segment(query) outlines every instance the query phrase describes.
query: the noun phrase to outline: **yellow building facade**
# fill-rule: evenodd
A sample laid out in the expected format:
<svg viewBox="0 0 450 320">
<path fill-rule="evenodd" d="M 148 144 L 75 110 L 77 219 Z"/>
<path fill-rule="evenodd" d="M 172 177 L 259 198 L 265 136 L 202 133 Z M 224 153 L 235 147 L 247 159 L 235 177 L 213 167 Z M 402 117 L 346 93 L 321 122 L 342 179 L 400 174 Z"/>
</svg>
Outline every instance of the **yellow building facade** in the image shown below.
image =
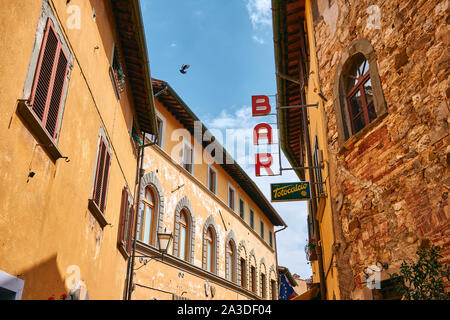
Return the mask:
<svg viewBox="0 0 450 320">
<path fill-rule="evenodd" d="M 220 147 L 216 149 L 215 158 L 202 144 L 201 138 L 197 140 L 194 125 L 198 126 L 200 137 L 206 137 L 208 131 L 167 83 L 154 79 L 153 86 L 156 94 L 156 110 L 162 138 L 145 152 L 141 190 L 141 206 L 137 229 L 137 255 L 158 256 L 158 244 L 151 231 L 172 232 L 173 238 L 167 253 L 162 259 L 156 258 L 146 262 L 137 258 L 135 263 L 136 273 L 134 280 L 135 290 L 132 294 L 132 299 L 264 299 L 269 300 L 278 298 L 278 287 L 276 249 L 274 226 L 285 224 L 254 184 L 236 163 L 224 163 L 225 158 L 219 157 Z M 148 203 L 152 203 L 154 223 L 146 229 L 146 209 Z M 151 192 L 151 201 L 144 199 Z M 190 156 L 192 161 L 186 161 L 186 153 Z M 211 253 L 207 250 L 211 244 Z"/>
<path fill-rule="evenodd" d="M 288 1 L 273 0 L 272 4 L 273 10 L 275 54 L 277 72 L 278 106 L 294 106 L 279 111 L 281 141 L 283 150 L 292 166 L 301 180 L 310 181 L 313 192 L 313 198 L 309 200 L 308 213 L 308 228 L 309 240 L 315 247 L 311 250 L 305 247 L 311 263 L 313 278 L 313 283 L 320 284 L 322 291 L 321 299 L 340 299 L 338 272 L 335 254 L 336 248 L 334 225 L 330 195 L 330 171 L 328 163 L 329 156 L 327 145 L 327 122 L 324 111 L 324 98 L 321 92 L 318 74 L 318 64 L 316 54 L 313 19 L 313 8 L 310 0 Z M 306 117 L 309 145 L 305 134 L 303 117 Z M 307 107 L 294 107 L 300 105 L 307 105 Z"/>
<path fill-rule="evenodd" d="M 198 120 L 171 88 L 154 98 L 153 92 L 162 90 L 160 82 L 151 79 L 139 1 L 66 0 L 13 0 L 3 2 L 0 11 L 0 71 L 0 125 L 0 298 L 5 299 L 59 299 L 63 294 L 72 299 L 127 299 L 129 289 L 134 288 L 131 299 L 277 299 L 275 226 L 285 224 L 250 179 L 237 164 L 197 163 L 191 168 L 183 163 L 189 153 L 178 154 L 171 152 L 179 141 L 172 141 L 173 132 L 183 128 L 192 129 L 185 119 Z M 173 233 L 173 241 L 162 262 L 156 242 L 158 231 Z M 144 171 L 139 170 L 140 143 L 143 137 L 140 132 L 163 144 L 145 148 Z M 194 148 L 194 159 L 201 159 L 207 145 Z M 135 272 L 132 287 L 130 283 L 131 257 L 135 254 Z M 172 97 L 180 107 L 175 111 L 163 100 Z M 133 252 L 134 220 L 138 222 L 136 248 Z M 146 214 L 149 209 L 159 220 L 152 225 Z M 147 263 L 139 256 L 158 256 Z M 192 136 L 185 139 L 193 148 L 196 143 Z"/>
</svg>

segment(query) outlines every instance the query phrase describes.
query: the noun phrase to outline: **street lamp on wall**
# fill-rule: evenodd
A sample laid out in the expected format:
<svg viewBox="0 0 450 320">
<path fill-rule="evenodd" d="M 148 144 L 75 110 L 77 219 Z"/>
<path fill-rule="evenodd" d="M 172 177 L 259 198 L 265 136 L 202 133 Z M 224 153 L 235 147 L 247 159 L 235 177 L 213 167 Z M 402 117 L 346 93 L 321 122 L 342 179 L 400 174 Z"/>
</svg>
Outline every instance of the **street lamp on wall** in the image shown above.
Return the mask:
<svg viewBox="0 0 450 320">
<path fill-rule="evenodd" d="M 142 264 L 139 268 L 132 269 L 135 270 L 133 271 L 138 270 L 144 266 L 153 259 L 160 258 L 162 262 L 164 254 L 167 254 L 171 241 L 173 237 L 172 233 L 162 232 L 158 232 L 157 234 L 158 250 L 161 254 L 162 255 L 152 256 L 135 256 L 135 258 L 139 258 L 139 262 Z"/>
<path fill-rule="evenodd" d="M 157 233 L 158 247 L 160 249 L 158 249 L 161 253 L 161 257 L 163 257 L 163 255 L 167 253 L 169 247 L 172 239 L 173 237 L 172 233 L 163 232 L 159 232 Z"/>
</svg>

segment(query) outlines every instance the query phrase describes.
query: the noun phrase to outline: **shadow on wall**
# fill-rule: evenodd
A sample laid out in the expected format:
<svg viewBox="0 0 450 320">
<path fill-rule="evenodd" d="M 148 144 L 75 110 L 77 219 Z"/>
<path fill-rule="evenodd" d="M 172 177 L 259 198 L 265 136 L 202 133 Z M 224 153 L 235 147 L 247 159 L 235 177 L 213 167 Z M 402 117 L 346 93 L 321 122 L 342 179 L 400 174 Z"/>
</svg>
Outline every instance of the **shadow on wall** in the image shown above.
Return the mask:
<svg viewBox="0 0 450 320">
<path fill-rule="evenodd" d="M 39 263 L 35 266 L 24 271 L 20 275 L 16 276 L 24 281 L 24 286 L 22 298 L 24 300 L 48 300 L 51 296 L 56 300 L 60 299 L 62 294 L 67 294 L 68 290 L 65 288 L 63 276 L 60 272 L 57 263 L 57 255 L 55 255 Z"/>
</svg>

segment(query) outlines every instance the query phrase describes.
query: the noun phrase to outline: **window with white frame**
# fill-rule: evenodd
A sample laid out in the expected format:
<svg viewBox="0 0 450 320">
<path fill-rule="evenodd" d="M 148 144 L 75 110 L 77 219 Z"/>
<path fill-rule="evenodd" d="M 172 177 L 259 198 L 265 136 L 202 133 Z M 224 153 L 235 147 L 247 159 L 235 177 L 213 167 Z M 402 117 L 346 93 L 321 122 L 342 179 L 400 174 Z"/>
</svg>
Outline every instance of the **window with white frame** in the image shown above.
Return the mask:
<svg viewBox="0 0 450 320">
<path fill-rule="evenodd" d="M 215 168 L 211 165 L 209 165 L 208 168 L 208 173 L 207 180 L 208 189 L 215 194 L 217 194 L 217 172 Z"/>
<path fill-rule="evenodd" d="M 229 184 L 228 187 L 228 205 L 234 212 L 235 210 L 235 201 L 236 195 L 235 188 Z"/>
<path fill-rule="evenodd" d="M 182 161 L 182 165 L 189 173 L 193 174 L 193 168 L 194 158 L 193 149 L 190 143 L 189 143 L 185 141 L 183 144 Z"/>
</svg>

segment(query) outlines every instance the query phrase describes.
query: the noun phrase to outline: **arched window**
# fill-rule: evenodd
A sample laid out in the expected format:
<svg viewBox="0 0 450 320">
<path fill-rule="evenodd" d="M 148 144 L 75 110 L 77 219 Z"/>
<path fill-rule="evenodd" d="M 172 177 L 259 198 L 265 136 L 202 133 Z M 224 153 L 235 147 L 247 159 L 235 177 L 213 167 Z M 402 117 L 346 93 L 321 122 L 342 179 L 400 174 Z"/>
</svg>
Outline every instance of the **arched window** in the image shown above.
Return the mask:
<svg viewBox="0 0 450 320">
<path fill-rule="evenodd" d="M 373 98 L 373 92 L 369 70 L 369 63 L 362 54 L 358 54 L 352 59 L 352 63 L 349 70 L 345 76 L 347 96 L 347 101 L 348 109 L 352 131 L 353 135 L 361 130 L 376 118 L 376 113 Z"/>
<path fill-rule="evenodd" d="M 143 210 L 141 220 L 142 221 L 141 226 L 140 239 L 141 241 L 150 245 L 155 245 L 156 219 L 157 214 L 156 213 L 157 209 L 157 205 L 155 196 L 152 188 L 148 186 L 145 189 L 145 196 L 143 200 L 142 198 Z"/>
<path fill-rule="evenodd" d="M 370 129 L 364 130 L 371 127 L 380 121 L 374 121 L 383 118 L 387 113 L 387 108 L 382 89 L 382 85 L 378 71 L 376 54 L 369 40 L 365 39 L 358 39 L 353 42 L 342 52 L 340 61 L 337 66 L 334 80 L 333 95 L 337 129 L 340 148 L 347 148 L 355 141 L 365 135 Z"/>
<path fill-rule="evenodd" d="M 215 266 L 214 261 L 215 249 L 214 251 L 215 243 L 215 239 L 214 234 L 211 227 L 210 226 L 207 230 L 206 235 L 206 270 L 210 272 L 215 272 Z"/>
<path fill-rule="evenodd" d="M 179 228 L 179 232 L 178 253 L 178 257 L 183 260 L 188 260 L 188 256 L 189 232 L 189 228 L 187 214 L 185 210 L 180 211 Z"/>
<path fill-rule="evenodd" d="M 173 255 L 189 263 L 193 263 L 194 259 L 195 237 L 195 222 L 194 218 L 193 209 L 187 196 L 185 196 L 178 202 L 176 208 L 175 207 L 174 229 Z"/>
<path fill-rule="evenodd" d="M 235 272 L 235 255 L 236 253 L 234 244 L 232 240 L 231 240 L 227 242 L 226 251 L 226 256 L 227 280 L 234 282 L 235 282 L 236 277 Z"/>
</svg>

